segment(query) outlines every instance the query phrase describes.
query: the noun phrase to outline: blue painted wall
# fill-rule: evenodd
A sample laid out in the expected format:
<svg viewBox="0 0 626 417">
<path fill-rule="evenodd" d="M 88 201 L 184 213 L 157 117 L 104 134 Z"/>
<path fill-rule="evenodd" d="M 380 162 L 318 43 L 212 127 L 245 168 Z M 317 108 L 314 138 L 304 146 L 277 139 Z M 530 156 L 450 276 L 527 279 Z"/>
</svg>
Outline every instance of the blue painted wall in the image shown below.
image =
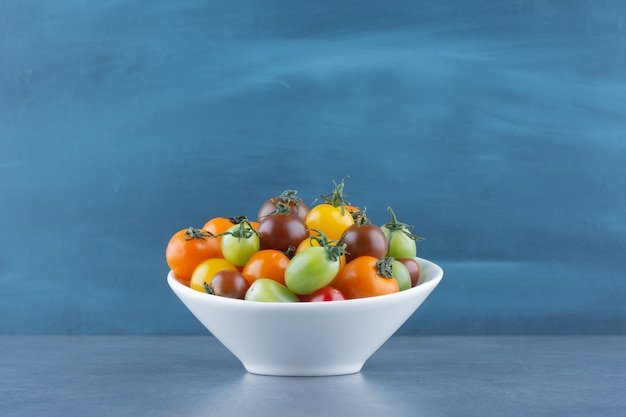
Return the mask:
<svg viewBox="0 0 626 417">
<path fill-rule="evenodd" d="M 626 332 L 626 225 L 626 7 L 622 1 L 290 1 L 122 1 L 0 0 L 0 333 L 152 334 L 205 332 L 165 285 L 164 247 L 174 231 L 220 215 L 253 214 L 265 197 L 293 187 L 309 202 L 347 174 L 346 191 L 351 201 L 366 206 L 375 223 L 387 221 L 387 204 L 426 241 L 420 243 L 419 254 L 441 264 L 446 273 L 443 283 L 400 331 L 407 334 L 585 334 Z"/>
</svg>

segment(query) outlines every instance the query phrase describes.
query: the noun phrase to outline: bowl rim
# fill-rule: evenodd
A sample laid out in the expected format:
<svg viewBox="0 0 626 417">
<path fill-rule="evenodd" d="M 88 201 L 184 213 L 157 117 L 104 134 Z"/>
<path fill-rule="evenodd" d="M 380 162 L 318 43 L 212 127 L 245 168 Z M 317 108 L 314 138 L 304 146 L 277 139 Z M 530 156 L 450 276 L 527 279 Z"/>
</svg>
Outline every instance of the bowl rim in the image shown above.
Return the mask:
<svg viewBox="0 0 626 417">
<path fill-rule="evenodd" d="M 297 309 L 340 308 L 352 305 L 354 306 L 362 304 L 381 302 L 393 303 L 406 298 L 410 298 L 415 295 L 425 292 L 430 293 L 439 283 L 443 277 L 443 269 L 437 264 L 424 258 L 414 257 L 420 265 L 420 271 L 428 270 L 428 275 L 424 281 L 415 286 L 405 290 L 390 294 L 371 297 L 325 302 L 265 302 L 246 300 L 215 296 L 191 288 L 182 283 L 176 278 L 171 270 L 167 275 L 167 281 L 171 289 L 176 293 L 180 293 L 199 301 L 207 304 L 228 306 L 240 308 L 271 309 Z"/>
</svg>

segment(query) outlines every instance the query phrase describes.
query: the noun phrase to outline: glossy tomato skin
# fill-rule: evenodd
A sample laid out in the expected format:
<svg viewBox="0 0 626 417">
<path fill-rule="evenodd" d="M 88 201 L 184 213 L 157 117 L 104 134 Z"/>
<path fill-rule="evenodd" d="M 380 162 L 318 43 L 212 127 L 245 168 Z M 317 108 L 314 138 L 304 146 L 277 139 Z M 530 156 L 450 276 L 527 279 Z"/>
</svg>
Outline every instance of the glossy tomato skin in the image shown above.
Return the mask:
<svg viewBox="0 0 626 417">
<path fill-rule="evenodd" d="M 361 256 L 347 263 L 335 279 L 330 285 L 340 290 L 344 295 L 348 299 L 364 298 L 394 293 L 400 291 L 398 283 L 392 276 L 387 277 L 379 275 L 377 265 L 379 259 L 369 256 Z"/>
<path fill-rule="evenodd" d="M 166 262 L 178 280 L 188 286 L 195 268 L 203 261 L 218 256 L 219 252 L 219 247 L 216 239 L 198 229 L 188 228 L 176 232 L 171 238 L 166 248 Z"/>
<path fill-rule="evenodd" d="M 245 295 L 244 299 L 249 301 L 268 302 L 300 302 L 299 298 L 285 286 L 271 279 L 258 279 L 251 285 Z"/>
<path fill-rule="evenodd" d="M 334 206 L 330 204 L 323 203 L 311 208 L 305 220 L 306 226 L 310 229 L 319 230 L 324 233 L 329 240 L 339 240 L 347 228 L 354 224 L 354 220 L 349 211 L 344 209 L 340 206 Z"/>
<path fill-rule="evenodd" d="M 193 289 L 202 292 L 206 292 L 206 285 L 210 284 L 213 277 L 219 272 L 223 270 L 236 270 L 236 266 L 230 262 L 222 258 L 212 258 L 203 261 L 197 266 L 192 275 L 189 286 Z"/>
<path fill-rule="evenodd" d="M 214 236 L 213 239 L 217 248 L 218 252 L 215 257 L 219 257 L 224 258 L 221 249 L 222 234 L 234 225 L 246 220 L 246 216 L 237 216 L 235 217 L 216 217 L 212 218 L 205 223 L 202 229 Z M 249 222 L 253 229 L 258 230 L 258 222 Z"/>
<path fill-rule="evenodd" d="M 217 236 L 223 233 L 235 224 L 230 218 L 222 217 L 214 217 L 207 221 L 203 227 L 203 230 L 205 230 L 214 236 L 213 240 L 214 239 L 217 246 L 218 251 L 216 257 L 224 258 L 220 246 L 221 244 L 222 236 Z"/>
<path fill-rule="evenodd" d="M 290 260 L 288 256 L 281 251 L 272 249 L 262 249 L 251 256 L 251 257 L 243 268 L 242 273 L 247 280 L 251 284 L 258 279 L 263 278 L 268 278 L 276 281 L 284 285 L 286 281 L 284 277 L 286 268 Z"/>
<path fill-rule="evenodd" d="M 382 229 L 388 242 L 388 248 L 387 255 L 396 258 L 412 258 L 416 257 L 417 251 L 416 241 L 407 234 L 409 229 L 399 230 L 390 230 L 384 227 Z"/>
<path fill-rule="evenodd" d="M 381 258 L 385 256 L 387 252 L 387 241 L 384 232 L 377 225 L 369 224 L 362 225 L 355 223 L 348 227 L 341 237 L 341 241 L 346 244 L 346 261 L 349 262 L 357 257 L 367 255 L 377 258 Z"/>
<path fill-rule="evenodd" d="M 329 284 L 336 276 L 340 269 L 340 259 L 333 260 L 329 257 L 325 247 L 319 246 L 313 246 L 303 250 L 294 256 L 287 267 L 285 273 L 285 282 L 287 287 L 293 292 L 297 294 L 310 294 Z"/>
<path fill-rule="evenodd" d="M 312 302 L 320 302 L 337 301 L 341 301 L 346 299 L 344 295 L 339 290 L 335 288 L 330 286 L 326 286 L 318 290 L 311 294 L 298 296 L 301 301 Z"/>
<path fill-rule="evenodd" d="M 253 254 L 259 251 L 260 247 L 260 240 L 258 234 L 248 225 L 240 225 L 239 224 L 230 227 L 222 237 L 220 245 L 224 259 L 225 259 L 234 264 L 235 266 L 242 267 L 246 264 Z M 245 235 L 240 237 L 239 233 L 243 230 Z"/>
<path fill-rule="evenodd" d="M 411 279 L 412 286 L 418 285 L 420 276 L 420 267 L 418 261 L 414 258 L 398 258 L 396 260 L 404 264 L 407 268 L 409 272 Z"/>
<path fill-rule="evenodd" d="M 387 256 L 395 258 L 415 258 L 417 254 L 417 250 L 416 241 L 424 239 L 412 234 L 410 228 L 412 227 L 398 221 L 395 214 L 389 206 L 388 210 L 391 216 L 391 221 L 381 226 L 388 243 L 388 247 Z"/>
<path fill-rule="evenodd" d="M 258 229 L 261 249 L 273 249 L 287 252 L 291 247 L 294 251 L 302 241 L 306 239 L 309 235 L 306 225 L 302 219 L 295 214 L 283 214 L 275 213 L 264 218 L 260 221 Z"/>
<path fill-rule="evenodd" d="M 392 263 L 393 278 L 398 282 L 399 290 L 402 291 L 406 290 L 412 287 L 411 277 L 409 272 L 406 266 L 402 263 L 395 259 Z"/>
<path fill-rule="evenodd" d="M 313 246 L 320 246 L 320 244 L 319 240 L 307 238 L 300 243 L 296 249 L 295 254 L 297 254 L 307 248 L 309 248 Z M 347 261 L 346 260 L 346 255 L 341 253 L 340 258 L 340 269 L 344 267 Z"/>
<path fill-rule="evenodd" d="M 214 295 L 219 296 L 238 299 L 244 299 L 246 293 L 250 286 L 247 279 L 238 270 L 221 270 L 215 274 L 205 288 L 206 291 Z"/>
</svg>

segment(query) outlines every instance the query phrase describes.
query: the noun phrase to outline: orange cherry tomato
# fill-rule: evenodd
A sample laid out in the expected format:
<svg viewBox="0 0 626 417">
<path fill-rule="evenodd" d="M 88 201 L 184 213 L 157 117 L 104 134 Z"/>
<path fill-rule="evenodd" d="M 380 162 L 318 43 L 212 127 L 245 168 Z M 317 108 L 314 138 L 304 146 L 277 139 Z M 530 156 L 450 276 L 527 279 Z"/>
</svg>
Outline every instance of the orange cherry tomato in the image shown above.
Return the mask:
<svg viewBox="0 0 626 417">
<path fill-rule="evenodd" d="M 379 259 L 371 256 L 362 256 L 354 259 L 346 264 L 335 279 L 330 285 L 342 292 L 347 299 L 364 298 L 399 292 L 400 289 L 397 281 L 392 277 L 387 277 L 380 273 L 378 266 Z"/>
<path fill-rule="evenodd" d="M 241 272 L 251 285 L 255 281 L 261 278 L 269 278 L 285 286 L 285 279 L 284 277 L 286 268 L 290 261 L 289 257 L 281 251 L 273 249 L 265 249 L 259 251 L 252 255 L 248 261 L 244 266 Z"/>
<path fill-rule="evenodd" d="M 217 256 L 219 248 L 216 244 L 216 238 L 211 237 L 206 231 L 190 227 L 176 232 L 171 238 L 166 248 L 166 262 L 178 280 L 189 286 L 189 282 L 196 267 L 203 261 Z"/>
</svg>

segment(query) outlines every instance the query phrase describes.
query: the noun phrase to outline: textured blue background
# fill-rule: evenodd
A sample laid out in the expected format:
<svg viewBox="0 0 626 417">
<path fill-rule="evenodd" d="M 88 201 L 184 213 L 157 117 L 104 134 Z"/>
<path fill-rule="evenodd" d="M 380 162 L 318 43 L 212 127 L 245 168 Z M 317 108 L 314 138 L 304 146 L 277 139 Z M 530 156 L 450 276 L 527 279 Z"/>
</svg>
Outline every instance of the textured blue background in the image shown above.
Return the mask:
<svg viewBox="0 0 626 417">
<path fill-rule="evenodd" d="M 265 197 L 293 187 L 309 202 L 347 174 L 346 192 L 352 202 L 366 206 L 375 223 L 387 221 L 387 204 L 426 241 L 420 243 L 419 254 L 441 264 L 446 273 L 443 283 L 400 331 L 407 334 L 585 334 L 626 332 L 625 276 L 626 226 L 626 7 L 622 1 L 270 1 L 160 1 L 0 0 L 0 333 L 93 333 L 120 334 L 205 333 L 165 285 L 164 247 L 174 231 L 220 215 L 253 214 Z"/>
</svg>

